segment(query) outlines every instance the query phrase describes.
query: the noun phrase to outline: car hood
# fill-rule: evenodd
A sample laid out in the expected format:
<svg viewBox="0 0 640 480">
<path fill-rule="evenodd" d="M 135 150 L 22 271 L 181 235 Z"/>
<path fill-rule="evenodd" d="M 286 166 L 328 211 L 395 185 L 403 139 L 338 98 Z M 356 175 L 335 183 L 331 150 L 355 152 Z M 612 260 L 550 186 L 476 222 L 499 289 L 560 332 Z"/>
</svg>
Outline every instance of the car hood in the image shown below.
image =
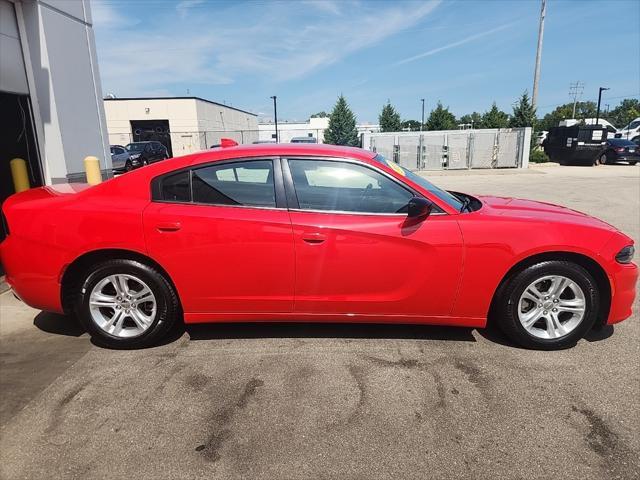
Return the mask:
<svg viewBox="0 0 640 480">
<path fill-rule="evenodd" d="M 544 202 L 523 199 L 491 196 L 477 196 L 487 210 L 496 215 L 506 216 L 518 218 L 540 220 L 549 222 L 577 224 L 587 226 L 613 231 L 619 231 L 615 227 L 601 220 L 578 211 L 565 207 Z"/>
</svg>

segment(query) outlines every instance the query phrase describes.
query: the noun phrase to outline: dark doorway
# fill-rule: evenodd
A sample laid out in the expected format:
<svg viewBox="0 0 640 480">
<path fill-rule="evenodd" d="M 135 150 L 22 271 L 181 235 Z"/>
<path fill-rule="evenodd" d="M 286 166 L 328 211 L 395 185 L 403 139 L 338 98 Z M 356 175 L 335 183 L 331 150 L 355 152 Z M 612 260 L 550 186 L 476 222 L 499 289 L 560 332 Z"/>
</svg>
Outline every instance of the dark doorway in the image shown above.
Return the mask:
<svg viewBox="0 0 640 480">
<path fill-rule="evenodd" d="M 28 96 L 9 93 L 0 92 L 0 204 L 7 198 L 15 192 L 10 167 L 10 160 L 14 158 L 21 158 L 26 160 L 31 188 L 43 185 L 41 166 L 33 125 L 30 101 Z M 0 241 L 4 239 L 6 235 L 5 228 L 0 221 Z"/>
<path fill-rule="evenodd" d="M 167 149 L 170 157 L 173 157 L 171 139 L 168 120 L 130 120 L 134 143 L 135 142 L 142 141 L 158 141 L 164 145 Z"/>
</svg>

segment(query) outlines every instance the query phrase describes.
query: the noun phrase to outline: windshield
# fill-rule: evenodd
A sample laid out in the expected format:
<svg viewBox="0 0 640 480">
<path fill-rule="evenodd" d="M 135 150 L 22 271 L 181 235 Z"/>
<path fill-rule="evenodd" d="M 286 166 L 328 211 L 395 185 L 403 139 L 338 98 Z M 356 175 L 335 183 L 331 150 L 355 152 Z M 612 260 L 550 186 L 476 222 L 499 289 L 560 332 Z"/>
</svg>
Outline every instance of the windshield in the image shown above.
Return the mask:
<svg viewBox="0 0 640 480">
<path fill-rule="evenodd" d="M 625 130 L 631 130 L 636 128 L 640 126 L 640 120 L 634 120 L 627 126 L 622 129 Z"/>
<path fill-rule="evenodd" d="M 126 149 L 129 151 L 133 151 L 138 152 L 143 151 L 146 145 L 145 143 L 131 143 L 126 146 Z"/>
<path fill-rule="evenodd" d="M 384 156 L 378 154 L 373 158 L 377 161 L 388 166 L 394 170 L 433 194 L 453 208 L 458 212 L 462 208 L 463 204 L 458 198 L 446 191 L 441 189 L 430 182 L 423 177 L 399 165 L 384 158 Z"/>
</svg>

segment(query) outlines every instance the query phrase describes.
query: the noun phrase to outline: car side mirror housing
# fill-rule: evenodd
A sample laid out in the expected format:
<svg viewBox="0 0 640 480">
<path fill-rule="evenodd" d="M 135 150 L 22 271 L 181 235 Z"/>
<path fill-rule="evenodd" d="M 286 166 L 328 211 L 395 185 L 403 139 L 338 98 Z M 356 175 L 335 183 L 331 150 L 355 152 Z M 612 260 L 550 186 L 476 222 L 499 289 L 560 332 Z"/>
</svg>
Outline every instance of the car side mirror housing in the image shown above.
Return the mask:
<svg viewBox="0 0 640 480">
<path fill-rule="evenodd" d="M 429 216 L 431 212 L 433 207 L 433 203 L 425 198 L 419 197 L 413 197 L 408 204 L 408 210 L 407 210 L 409 218 L 421 218 Z"/>
</svg>

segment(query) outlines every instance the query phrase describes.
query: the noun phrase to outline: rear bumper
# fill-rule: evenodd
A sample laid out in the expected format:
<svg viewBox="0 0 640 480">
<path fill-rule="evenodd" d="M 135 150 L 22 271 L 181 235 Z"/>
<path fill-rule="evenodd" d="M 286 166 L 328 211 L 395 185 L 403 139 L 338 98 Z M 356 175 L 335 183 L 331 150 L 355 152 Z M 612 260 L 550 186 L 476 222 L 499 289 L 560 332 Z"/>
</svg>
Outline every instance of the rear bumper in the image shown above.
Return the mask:
<svg viewBox="0 0 640 480">
<path fill-rule="evenodd" d="M 612 291 L 610 312 L 605 324 L 613 324 L 618 323 L 628 318 L 632 315 L 632 309 L 636 294 L 636 287 L 638 279 L 638 267 L 633 263 L 628 264 L 616 264 L 613 270 L 608 273 Z"/>
<path fill-rule="evenodd" d="M 42 248 L 41 246 L 15 238 L 10 234 L 0 245 L 0 260 L 5 270 L 5 280 L 17 297 L 31 307 L 42 310 L 63 313 L 61 302 L 61 286 L 59 280 L 59 271 L 51 261 L 51 258 L 57 256 L 54 252 Z"/>
</svg>

